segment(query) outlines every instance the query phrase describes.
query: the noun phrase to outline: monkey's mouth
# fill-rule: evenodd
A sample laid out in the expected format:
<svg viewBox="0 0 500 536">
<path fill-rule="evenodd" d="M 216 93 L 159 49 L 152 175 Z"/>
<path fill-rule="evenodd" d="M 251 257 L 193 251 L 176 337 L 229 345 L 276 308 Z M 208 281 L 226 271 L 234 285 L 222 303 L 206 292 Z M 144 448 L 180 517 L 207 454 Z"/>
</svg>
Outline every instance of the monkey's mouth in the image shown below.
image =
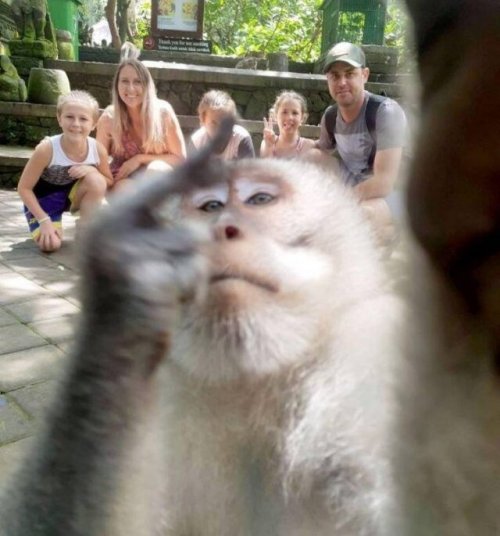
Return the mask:
<svg viewBox="0 0 500 536">
<path fill-rule="evenodd" d="M 276 293 L 278 292 L 278 286 L 275 284 L 266 280 L 244 274 L 238 273 L 222 273 L 213 275 L 210 279 L 210 284 L 215 284 L 220 282 L 231 281 L 242 281 L 247 283 L 253 286 L 259 287 L 269 292 Z"/>
</svg>

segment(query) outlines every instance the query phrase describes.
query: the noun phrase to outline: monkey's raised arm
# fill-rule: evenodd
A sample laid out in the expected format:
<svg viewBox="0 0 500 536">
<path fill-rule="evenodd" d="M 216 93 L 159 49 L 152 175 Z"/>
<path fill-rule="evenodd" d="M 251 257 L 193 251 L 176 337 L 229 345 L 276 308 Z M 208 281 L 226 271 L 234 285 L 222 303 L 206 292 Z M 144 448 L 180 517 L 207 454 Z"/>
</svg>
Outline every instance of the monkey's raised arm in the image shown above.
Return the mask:
<svg viewBox="0 0 500 536">
<path fill-rule="evenodd" d="M 130 471 L 129 479 L 134 479 L 137 468 L 126 466 L 128 446 L 136 443 L 129 438 L 138 433 L 148 433 L 147 424 L 140 431 L 134 423 L 149 423 L 155 398 L 155 372 L 157 364 L 167 355 L 171 324 L 179 300 L 193 296 L 195 286 L 203 281 L 203 264 L 197 256 L 199 240 L 188 228 L 165 226 L 157 211 L 169 195 L 225 179 L 221 161 L 209 159 L 213 147 L 231 132 L 232 123 L 224 122 L 218 140 L 168 175 L 146 180 L 136 192 L 118 198 L 89 229 L 85 242 L 82 263 L 83 311 L 67 378 L 59 394 L 47 428 L 29 464 L 16 479 L 22 481 L 1 508 L 0 530 L 1 536 L 70 535 L 88 536 L 121 533 L 115 524 L 115 517 L 127 518 L 115 496 L 120 476 Z M 147 513 L 137 524 L 151 522 Z M 153 532 L 148 528 L 141 526 L 145 535 Z M 154 488 L 152 480 L 145 487 Z M 137 533 L 131 527 L 127 533 Z"/>
<path fill-rule="evenodd" d="M 470 312 L 479 319 L 491 334 L 496 354 L 496 366 L 500 369 L 500 331 L 498 267 L 500 236 L 500 210 L 498 149 L 500 116 L 500 99 L 498 89 L 500 46 L 500 8 L 497 0 L 439 0 L 435 2 L 406 0 L 414 23 L 422 87 L 420 134 L 416 143 L 415 161 L 409 179 L 408 198 L 409 220 L 416 237 L 426 250 L 435 265 L 461 296 Z"/>
</svg>

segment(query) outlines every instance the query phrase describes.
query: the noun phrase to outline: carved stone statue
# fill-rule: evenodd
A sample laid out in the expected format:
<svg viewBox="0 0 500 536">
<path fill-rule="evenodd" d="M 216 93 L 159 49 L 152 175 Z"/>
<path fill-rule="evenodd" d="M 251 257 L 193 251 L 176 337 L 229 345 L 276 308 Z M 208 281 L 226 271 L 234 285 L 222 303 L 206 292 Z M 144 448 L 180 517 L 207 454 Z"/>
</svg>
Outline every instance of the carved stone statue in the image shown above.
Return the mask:
<svg viewBox="0 0 500 536">
<path fill-rule="evenodd" d="M 12 10 L 17 27 L 19 38 L 26 41 L 43 40 L 47 38 L 45 31 L 48 9 L 47 0 L 16 0 L 12 5 Z"/>
<path fill-rule="evenodd" d="M 19 75 L 15 67 L 11 62 L 9 57 L 5 52 L 4 46 L 0 43 L 0 101 L 26 101 L 27 97 L 27 90 L 24 80 Z"/>
<path fill-rule="evenodd" d="M 58 52 L 55 31 L 48 8 L 48 0 L 15 0 L 12 4 L 12 9 L 13 17 L 17 27 L 18 38 L 9 40 L 9 46 L 12 56 L 43 58 L 58 58 Z"/>
</svg>

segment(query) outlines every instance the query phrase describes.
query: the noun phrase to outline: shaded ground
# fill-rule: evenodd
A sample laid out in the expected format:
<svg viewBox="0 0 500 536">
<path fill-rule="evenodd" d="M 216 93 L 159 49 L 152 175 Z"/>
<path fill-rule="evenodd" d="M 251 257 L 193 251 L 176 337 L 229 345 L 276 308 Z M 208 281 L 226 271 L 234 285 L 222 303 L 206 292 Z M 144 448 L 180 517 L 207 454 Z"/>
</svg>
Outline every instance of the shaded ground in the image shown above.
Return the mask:
<svg viewBox="0 0 500 536">
<path fill-rule="evenodd" d="M 35 432 L 43 414 L 54 394 L 58 376 L 72 341 L 73 322 L 79 310 L 76 288 L 78 278 L 75 268 L 73 236 L 74 232 L 74 219 L 69 215 L 65 215 L 64 224 L 66 243 L 60 251 L 50 255 L 42 254 L 29 238 L 26 221 L 22 212 L 22 205 L 16 192 L 0 190 L 0 485 L 11 469 L 15 461 L 24 450 Z"/>
</svg>

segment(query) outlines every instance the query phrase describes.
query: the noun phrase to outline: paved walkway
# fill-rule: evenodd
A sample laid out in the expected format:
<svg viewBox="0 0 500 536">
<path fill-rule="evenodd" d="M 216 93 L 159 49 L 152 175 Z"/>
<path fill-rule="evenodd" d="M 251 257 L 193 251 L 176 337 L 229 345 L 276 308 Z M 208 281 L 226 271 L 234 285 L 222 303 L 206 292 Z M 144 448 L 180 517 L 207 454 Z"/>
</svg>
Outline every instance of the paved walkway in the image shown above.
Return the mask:
<svg viewBox="0 0 500 536">
<path fill-rule="evenodd" d="M 0 486 L 11 470 L 16 461 L 29 445 L 43 414 L 51 400 L 57 385 L 57 378 L 72 342 L 73 323 L 79 310 L 76 287 L 78 279 L 73 243 L 74 229 L 74 220 L 69 214 L 64 216 L 65 243 L 59 252 L 50 255 L 42 254 L 29 238 L 20 200 L 16 192 L 0 190 Z"/>
</svg>

